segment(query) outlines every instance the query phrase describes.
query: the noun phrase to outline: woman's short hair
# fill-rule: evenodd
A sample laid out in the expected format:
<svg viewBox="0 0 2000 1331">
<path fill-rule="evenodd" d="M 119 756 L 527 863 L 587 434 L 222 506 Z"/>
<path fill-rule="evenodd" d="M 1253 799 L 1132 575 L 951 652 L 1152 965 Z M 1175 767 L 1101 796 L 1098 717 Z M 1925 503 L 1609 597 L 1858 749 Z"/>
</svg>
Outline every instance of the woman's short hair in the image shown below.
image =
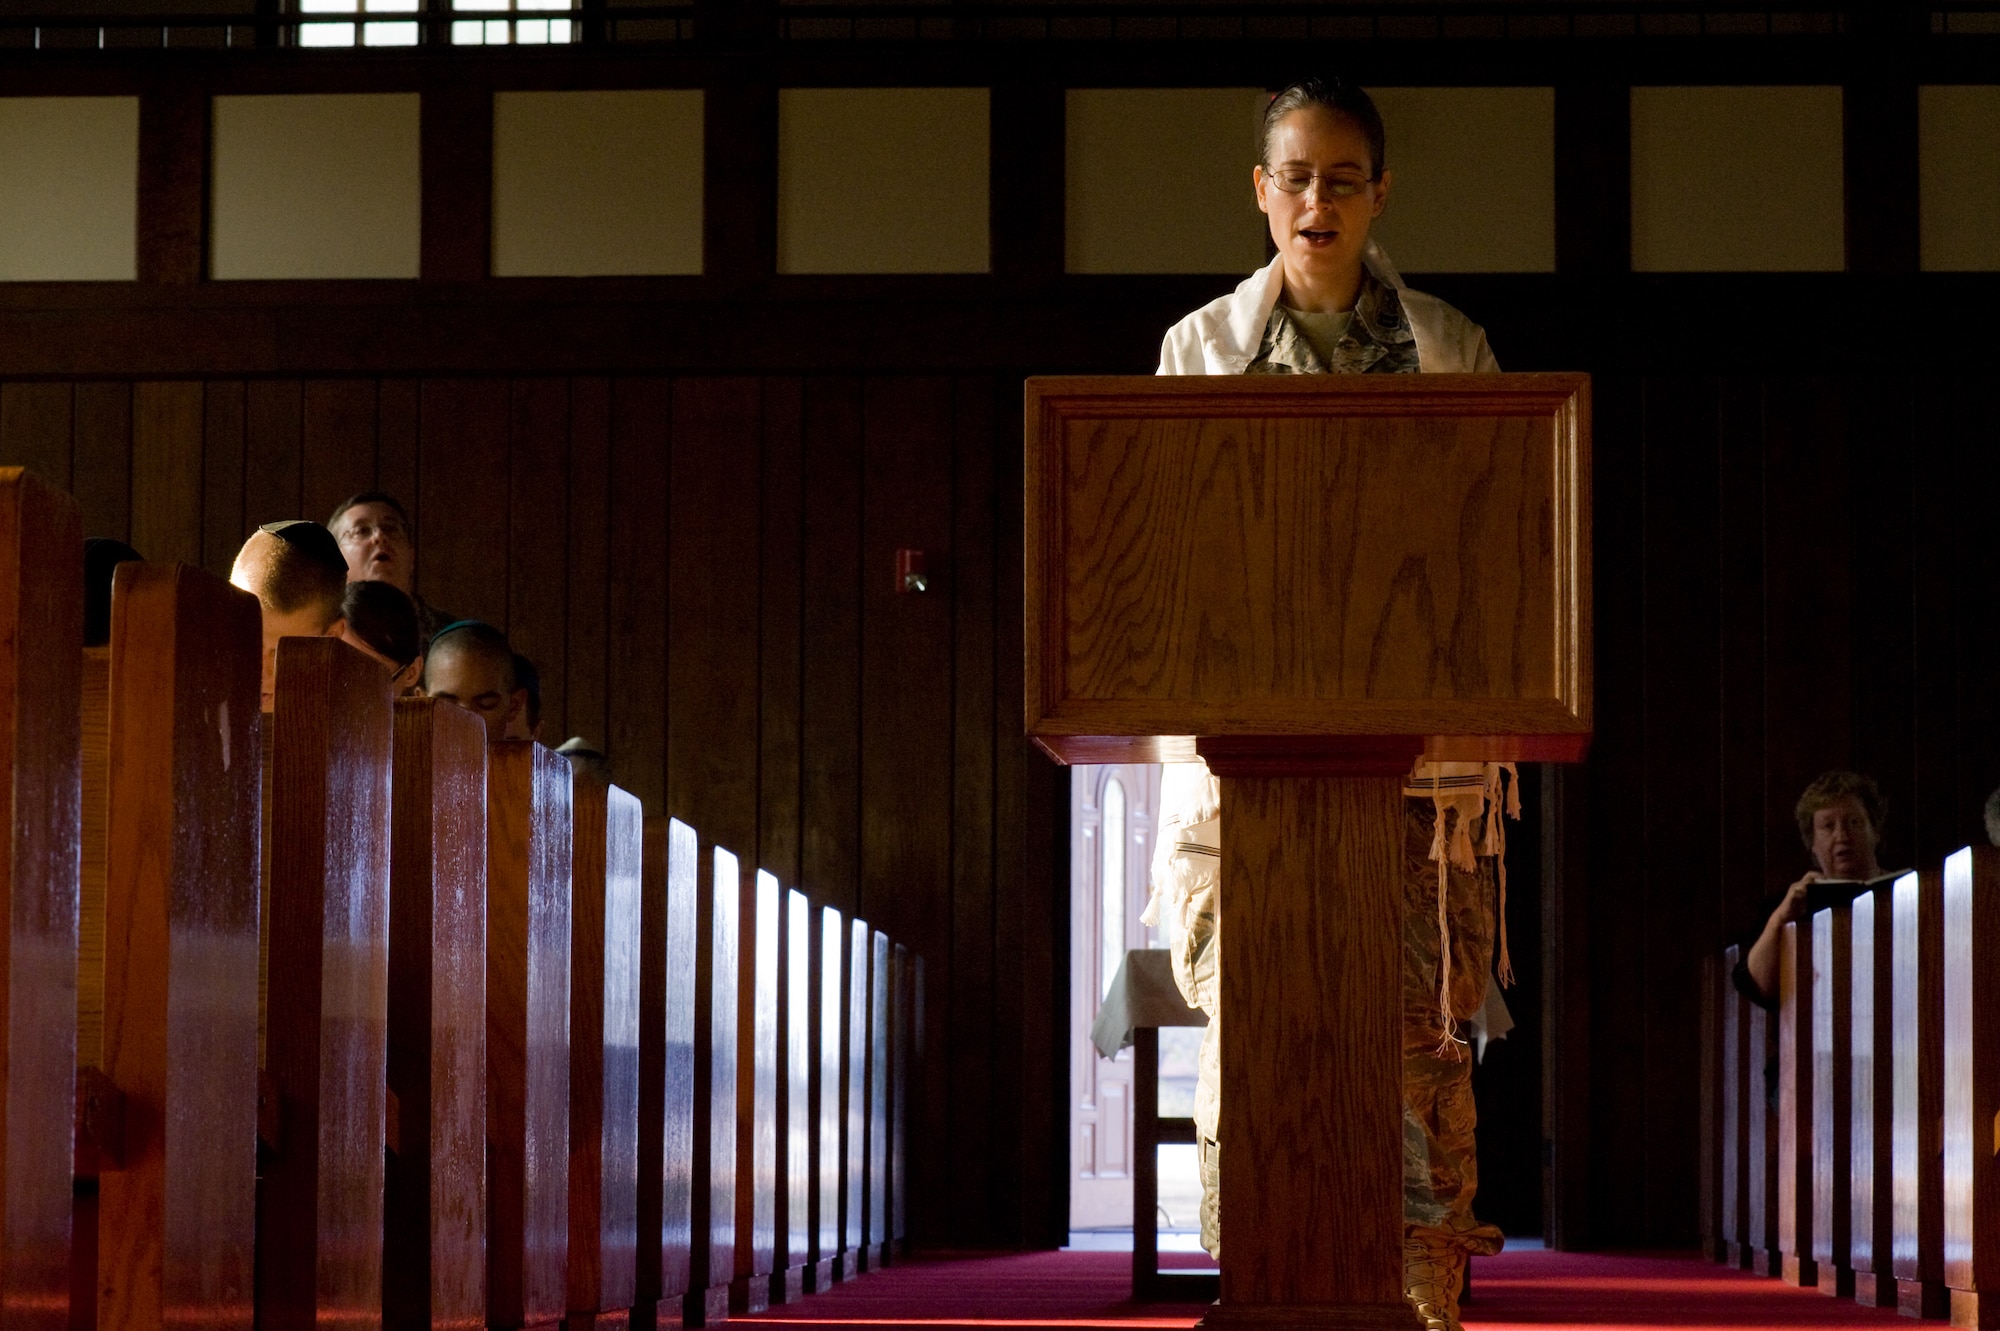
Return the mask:
<svg viewBox="0 0 2000 1331">
<path fill-rule="evenodd" d="M 1809 849 L 1813 841 L 1813 822 L 1817 812 L 1851 796 L 1861 805 L 1878 840 L 1883 832 L 1886 816 L 1886 802 L 1873 778 L 1863 774 L 1842 770 L 1833 770 L 1824 773 L 1814 780 L 1799 797 L 1795 812 L 1802 841 Z"/>
<path fill-rule="evenodd" d="M 1266 108 L 1261 127 L 1259 145 L 1259 162 L 1269 168 L 1271 143 L 1279 125 L 1290 113 L 1310 107 L 1319 107 L 1350 119 L 1361 131 L 1367 142 L 1372 161 L 1371 178 L 1379 178 L 1386 166 L 1386 134 L 1380 113 L 1366 91 L 1337 76 L 1316 76 L 1292 84 L 1277 93 Z"/>
</svg>

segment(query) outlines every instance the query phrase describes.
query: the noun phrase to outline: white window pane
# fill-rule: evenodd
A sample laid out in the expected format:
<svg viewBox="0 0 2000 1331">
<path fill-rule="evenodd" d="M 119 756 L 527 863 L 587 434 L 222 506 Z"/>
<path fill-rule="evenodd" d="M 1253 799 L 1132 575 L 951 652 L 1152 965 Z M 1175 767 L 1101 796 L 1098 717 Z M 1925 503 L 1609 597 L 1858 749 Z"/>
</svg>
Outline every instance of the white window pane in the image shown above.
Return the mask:
<svg viewBox="0 0 2000 1331">
<path fill-rule="evenodd" d="M 543 11 L 569 11 L 574 7 L 571 0 L 517 0 L 516 9 L 520 12 Z"/>
<path fill-rule="evenodd" d="M 417 13 L 419 8 L 418 0 L 366 0 L 365 13 Z"/>
<path fill-rule="evenodd" d="M 483 44 L 483 23 L 476 21 L 455 21 L 452 25 L 452 43 L 457 44 Z"/>
<path fill-rule="evenodd" d="M 355 25 L 351 23 L 314 23 L 299 25 L 299 44 L 303 47 L 347 47 L 355 45 Z"/>
<path fill-rule="evenodd" d="M 506 44 L 509 40 L 509 22 L 505 20 L 488 20 L 485 24 L 485 38 L 486 44 Z"/>
<path fill-rule="evenodd" d="M 453 9 L 457 12 L 504 11 L 508 10 L 508 0 L 454 0 Z"/>
<path fill-rule="evenodd" d="M 364 25 L 363 43 L 368 46 L 415 46 L 419 40 L 419 24 L 412 22 L 387 23 L 383 22 L 373 22 Z"/>
<path fill-rule="evenodd" d="M 553 20 L 550 25 L 550 40 L 555 43 L 567 43 L 572 41 L 572 23 L 568 20 Z"/>
<path fill-rule="evenodd" d="M 303 0 L 298 11 L 303 14 L 343 14 L 356 12 L 356 0 Z"/>
<path fill-rule="evenodd" d="M 515 41 L 524 44 L 546 44 L 549 40 L 549 20 L 517 20 Z"/>
</svg>

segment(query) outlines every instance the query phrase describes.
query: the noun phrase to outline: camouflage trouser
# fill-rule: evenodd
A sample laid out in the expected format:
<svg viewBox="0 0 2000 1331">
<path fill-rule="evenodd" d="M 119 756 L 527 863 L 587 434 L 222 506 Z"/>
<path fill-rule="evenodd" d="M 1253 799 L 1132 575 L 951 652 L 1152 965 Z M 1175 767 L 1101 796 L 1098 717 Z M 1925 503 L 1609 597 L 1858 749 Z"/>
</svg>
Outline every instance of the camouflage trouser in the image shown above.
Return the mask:
<svg viewBox="0 0 2000 1331">
<path fill-rule="evenodd" d="M 1477 1187 L 1476 1114 L 1471 1083 L 1471 1051 L 1465 1044 L 1447 1044 L 1439 993 L 1438 864 L 1430 858 L 1436 812 L 1425 801 L 1406 800 L 1403 882 L 1404 902 L 1403 1029 L 1402 1033 L 1405 1224 L 1435 1228 L 1460 1228 L 1470 1219 Z M 1472 872 L 1450 867 L 1445 899 L 1451 947 L 1449 1004 L 1453 1018 L 1462 1021 L 1479 1012 L 1490 979 L 1495 932 L 1493 859 L 1480 858 Z M 1477 845 L 1484 827 L 1475 822 L 1472 838 Z"/>
</svg>

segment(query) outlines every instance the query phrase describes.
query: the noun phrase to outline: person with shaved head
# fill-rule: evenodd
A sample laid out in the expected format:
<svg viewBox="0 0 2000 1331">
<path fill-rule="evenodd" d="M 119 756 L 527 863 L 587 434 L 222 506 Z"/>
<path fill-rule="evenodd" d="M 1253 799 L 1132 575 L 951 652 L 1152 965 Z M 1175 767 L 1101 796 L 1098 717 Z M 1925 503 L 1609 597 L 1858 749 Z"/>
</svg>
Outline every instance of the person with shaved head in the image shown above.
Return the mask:
<svg viewBox="0 0 2000 1331">
<path fill-rule="evenodd" d="M 486 726 L 489 741 L 509 738 L 509 732 L 524 725 L 528 694 L 517 677 L 514 654 L 504 633 L 488 623 L 464 619 L 443 627 L 432 637 L 424 659 L 422 689 L 428 697 L 453 702 L 480 717 Z"/>
<path fill-rule="evenodd" d="M 273 707 L 276 645 L 282 637 L 339 637 L 343 630 L 342 601 L 348 567 L 333 536 L 321 525 L 303 519 L 268 523 L 253 532 L 236 556 L 229 579 L 233 585 L 258 597 L 262 615 L 263 639 L 261 706 L 267 712 Z"/>
</svg>

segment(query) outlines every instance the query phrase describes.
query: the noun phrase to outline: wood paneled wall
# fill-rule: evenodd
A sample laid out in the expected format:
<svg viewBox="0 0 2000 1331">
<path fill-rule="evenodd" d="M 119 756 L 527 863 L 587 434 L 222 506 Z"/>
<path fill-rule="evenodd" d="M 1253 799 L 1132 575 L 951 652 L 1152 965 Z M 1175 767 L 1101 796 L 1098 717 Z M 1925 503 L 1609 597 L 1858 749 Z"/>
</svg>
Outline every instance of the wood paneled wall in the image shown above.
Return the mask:
<svg viewBox="0 0 2000 1331">
<path fill-rule="evenodd" d="M 1580 913 L 1587 954 L 1588 1033 L 1567 1056 L 1588 1071 L 1588 1236 L 1593 1243 L 1692 1244 L 1697 1202 L 1697 1001 L 1701 956 L 1760 924 L 1759 903 L 1811 866 L 1792 817 L 1797 794 L 1822 770 L 1847 766 L 1876 776 L 1889 801 L 1882 856 L 1886 868 L 1935 864 L 1957 846 L 1984 841 L 1981 805 L 2000 780 L 2000 617 L 1992 613 L 2000 560 L 1986 513 L 2000 486 L 2000 408 L 1974 377 L 1875 372 L 1843 377 L 1603 377 L 1596 392 L 1598 738 L 1577 799 L 1588 845 L 1565 864 L 1564 899 Z"/>
<path fill-rule="evenodd" d="M 936 377 L 540 378 L 8 382 L 0 386 L 0 454 L 68 486 L 84 503 L 88 534 L 127 538 L 151 560 L 186 560 L 225 575 L 242 537 L 258 523 L 298 515 L 323 520 L 346 494 L 378 486 L 404 499 L 418 528 L 418 587 L 435 604 L 502 625 L 544 672 L 544 739 L 579 733 L 606 743 L 618 782 L 811 897 L 900 937 L 928 959 L 927 1074 L 913 1106 L 919 1234 L 1006 1244 L 1049 1235 L 1065 1164 L 1042 1126 L 1058 1107 L 1040 1063 L 1048 1057 L 1060 946 L 1047 922 L 1063 917 L 1048 849 L 1055 768 L 1028 753 L 1019 722 L 1019 406 L 1015 385 L 990 376 Z M 893 576 L 899 546 L 928 552 L 930 590 L 903 595 Z"/>
</svg>

